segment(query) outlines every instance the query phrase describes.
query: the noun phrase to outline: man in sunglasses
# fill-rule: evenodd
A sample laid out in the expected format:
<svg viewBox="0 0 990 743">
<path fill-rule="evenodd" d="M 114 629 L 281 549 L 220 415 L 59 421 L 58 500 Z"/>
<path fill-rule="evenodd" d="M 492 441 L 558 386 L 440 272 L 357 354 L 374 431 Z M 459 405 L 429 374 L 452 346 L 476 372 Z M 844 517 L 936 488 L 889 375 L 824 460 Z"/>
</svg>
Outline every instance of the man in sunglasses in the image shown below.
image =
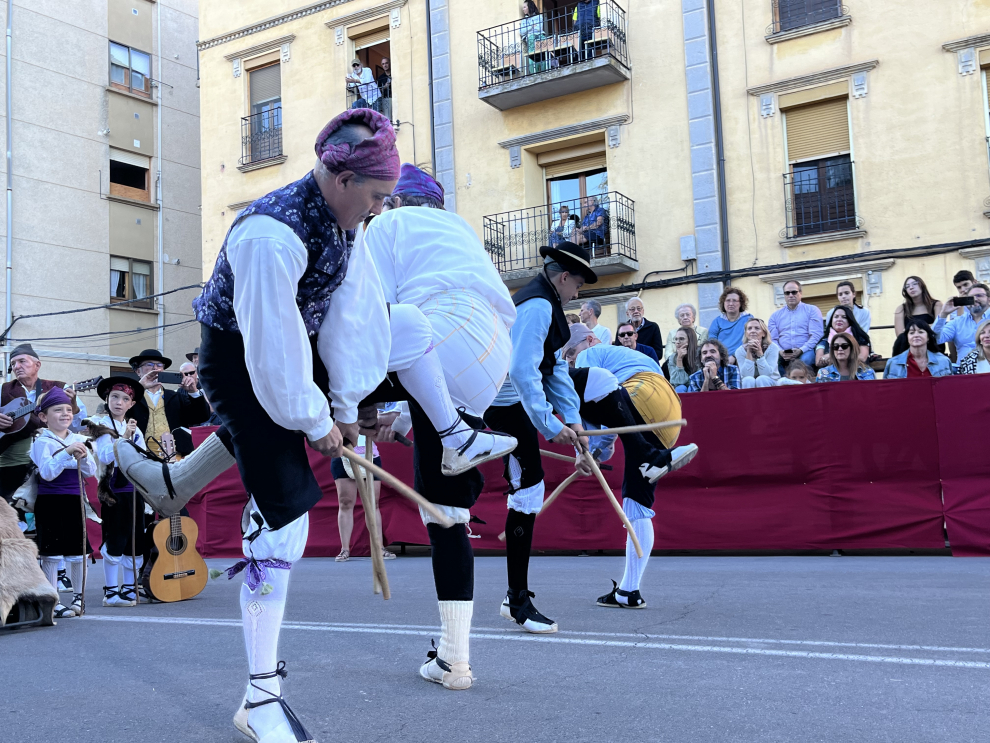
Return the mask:
<svg viewBox="0 0 990 743">
<path fill-rule="evenodd" d="M 782 376 L 786 376 L 786 369 L 791 360 L 800 359 L 811 368 L 815 365 L 815 346 L 823 333 L 823 320 L 822 313 L 816 306 L 802 302 L 802 288 L 800 282 L 793 280 L 785 282 L 783 289 L 785 306 L 772 314 L 768 323 L 771 338 L 782 350 L 779 355 L 779 368 Z"/>
<path fill-rule="evenodd" d="M 659 364 L 659 359 L 654 349 L 650 346 L 638 343 L 638 334 L 631 323 L 627 322 L 619 325 L 617 332 L 617 339 L 620 345 L 633 350 L 640 352 Z"/>
</svg>

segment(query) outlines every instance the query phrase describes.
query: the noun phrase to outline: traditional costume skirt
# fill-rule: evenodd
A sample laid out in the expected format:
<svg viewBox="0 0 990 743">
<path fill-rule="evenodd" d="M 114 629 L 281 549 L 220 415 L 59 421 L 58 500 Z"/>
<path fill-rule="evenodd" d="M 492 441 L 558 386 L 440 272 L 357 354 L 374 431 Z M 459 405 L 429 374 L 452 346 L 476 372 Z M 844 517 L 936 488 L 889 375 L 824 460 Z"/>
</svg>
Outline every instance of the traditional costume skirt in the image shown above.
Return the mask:
<svg viewBox="0 0 990 743">
<path fill-rule="evenodd" d="M 77 470 L 73 469 L 66 469 L 52 481 L 39 480 L 38 493 L 34 511 L 36 524 L 38 553 L 43 557 L 88 555 L 91 550 L 87 539 L 84 547 L 83 536 L 84 523 Z"/>
<path fill-rule="evenodd" d="M 662 374 L 643 372 L 632 376 L 622 384 L 628 393 L 637 411 L 646 423 L 658 423 L 681 419 L 681 404 L 677 393 Z M 680 430 L 679 426 L 659 430 L 654 433 L 664 447 L 668 449 L 673 448 L 678 438 Z"/>
</svg>

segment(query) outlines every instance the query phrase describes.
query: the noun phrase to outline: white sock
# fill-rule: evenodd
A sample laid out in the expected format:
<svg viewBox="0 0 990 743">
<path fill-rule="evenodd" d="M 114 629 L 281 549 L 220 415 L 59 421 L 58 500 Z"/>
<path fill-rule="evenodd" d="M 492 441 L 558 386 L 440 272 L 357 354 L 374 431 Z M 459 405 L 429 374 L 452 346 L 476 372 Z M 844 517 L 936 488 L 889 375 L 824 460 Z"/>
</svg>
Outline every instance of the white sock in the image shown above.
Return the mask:
<svg viewBox="0 0 990 743">
<path fill-rule="evenodd" d="M 449 428 L 456 423 L 464 431 L 444 437 L 443 442 L 445 447 L 458 447 L 466 443 L 472 432 L 466 424 L 461 424 L 459 416 L 451 400 L 441 365 L 437 354 L 431 349 L 406 369 L 396 372 L 399 380 L 405 388 L 422 408 L 435 428 L 439 432 Z"/>
<path fill-rule="evenodd" d="M 253 593 L 245 583 L 241 589 L 241 604 L 243 627 L 250 673 L 257 674 L 275 672 L 278 660 L 278 639 L 283 618 L 290 570 L 268 568 L 266 581 L 274 590 L 262 596 L 263 584 Z M 279 704 L 273 703 L 249 710 L 249 724 L 261 739 L 280 726 L 285 726 L 286 732 L 290 729 Z M 280 692 L 280 681 L 278 677 L 251 681 L 248 687 L 248 701 L 260 702 L 273 697 L 260 689 L 266 690 L 277 696 Z M 286 740 L 295 740 L 294 735 Z"/>
<path fill-rule="evenodd" d="M 632 524 L 634 532 L 640 543 L 643 553 L 643 558 L 637 556 L 631 537 L 627 534 L 625 570 L 619 589 L 629 592 L 639 590 L 641 580 L 647 566 L 654 541 L 654 530 L 652 520 L 647 518 L 632 520 Z M 617 595 L 616 600 L 621 603 L 628 603 L 625 597 Z"/>
<path fill-rule="evenodd" d="M 124 555 L 120 560 L 122 571 L 122 586 L 133 588 L 135 581 L 135 565 L 130 555 Z M 143 554 L 136 556 L 136 565 L 138 574 L 143 566 Z M 138 599 L 135 595 L 134 600 Z"/>
<path fill-rule="evenodd" d="M 438 601 L 442 626 L 440 643 L 437 649 L 437 657 L 451 664 L 460 662 L 469 663 L 469 641 L 471 622 L 473 614 L 473 601 Z"/>
<path fill-rule="evenodd" d="M 104 547 L 103 556 L 104 586 L 116 590 L 119 585 L 120 565 L 121 557 L 117 556 L 113 556 L 106 553 Z"/>
<path fill-rule="evenodd" d="M 58 574 L 61 558 L 57 557 L 41 557 L 41 566 L 44 573 L 50 584 L 57 590 L 59 590 L 58 579 Z"/>
<path fill-rule="evenodd" d="M 72 557 L 66 560 L 70 580 L 74 594 L 80 594 L 83 590 L 83 576 L 87 567 L 85 555 L 84 556 Z"/>
</svg>

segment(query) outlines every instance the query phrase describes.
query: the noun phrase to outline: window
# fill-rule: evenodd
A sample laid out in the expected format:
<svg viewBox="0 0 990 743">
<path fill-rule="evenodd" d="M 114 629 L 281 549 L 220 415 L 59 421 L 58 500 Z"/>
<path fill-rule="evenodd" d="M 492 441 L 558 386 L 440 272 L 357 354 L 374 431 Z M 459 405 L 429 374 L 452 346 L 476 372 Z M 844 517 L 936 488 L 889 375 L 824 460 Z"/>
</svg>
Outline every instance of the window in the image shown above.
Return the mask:
<svg viewBox="0 0 990 743">
<path fill-rule="evenodd" d="M 359 76 L 352 62 L 347 75 L 354 75 L 355 79 L 362 79 L 361 83 L 354 81 L 347 83 L 347 103 L 350 108 L 370 108 L 384 114 L 392 121 L 392 72 L 390 56 L 389 30 L 386 25 L 383 29 L 355 38 L 355 58 L 361 62 L 362 68 Z"/>
<path fill-rule="evenodd" d="M 150 262 L 126 258 L 110 256 L 110 284 L 111 302 L 124 302 L 130 300 L 140 300 L 128 302 L 130 307 L 153 308 L 155 302 L 150 296 L 152 292 L 152 266 Z"/>
<path fill-rule="evenodd" d="M 775 32 L 787 31 L 840 17 L 842 16 L 841 0 L 774 0 L 775 14 Z"/>
<path fill-rule="evenodd" d="M 114 42 L 110 42 L 110 86 L 143 96 L 151 98 L 151 58 L 149 54 L 142 52 Z"/>
<path fill-rule="evenodd" d="M 242 119 L 242 165 L 282 156 L 282 118 L 280 64 L 276 63 L 249 71 L 251 115 Z"/>
</svg>

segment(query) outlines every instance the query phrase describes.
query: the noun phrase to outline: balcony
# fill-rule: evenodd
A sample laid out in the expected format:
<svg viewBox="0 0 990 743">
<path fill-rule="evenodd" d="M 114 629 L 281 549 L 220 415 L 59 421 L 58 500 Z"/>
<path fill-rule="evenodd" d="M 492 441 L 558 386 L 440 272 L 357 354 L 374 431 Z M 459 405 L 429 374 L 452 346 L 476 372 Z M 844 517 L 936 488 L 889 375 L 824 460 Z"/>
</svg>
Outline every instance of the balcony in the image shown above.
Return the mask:
<svg viewBox="0 0 990 743">
<path fill-rule="evenodd" d="M 242 141 L 242 153 L 239 163 L 239 171 L 251 170 L 270 164 L 276 164 L 285 160 L 282 145 L 282 106 L 277 106 L 241 119 Z"/>
<path fill-rule="evenodd" d="M 539 253 L 540 246 L 552 245 L 567 239 L 592 249 L 592 266 L 599 276 L 638 271 L 638 265 L 635 240 L 635 206 L 632 200 L 617 192 L 609 192 L 596 196 L 500 213 L 484 217 L 484 237 L 485 247 L 508 287 L 513 288 L 525 284 L 540 271 L 543 261 Z M 562 206 L 572 215 L 561 226 L 560 214 Z"/>
<path fill-rule="evenodd" d="M 847 155 L 831 158 L 795 164 L 790 173 L 784 174 L 785 208 L 787 223 L 780 236 L 787 241 L 805 243 L 860 236 L 859 229 L 863 224 L 856 211 L 854 175 L 853 163 Z"/>
<path fill-rule="evenodd" d="M 848 17 L 848 11 L 842 5 L 840 0 L 772 0 L 773 22 L 767 29 L 768 36 L 790 32 L 803 28 L 825 23 Z"/>
<path fill-rule="evenodd" d="M 359 84 L 347 84 L 347 108 L 370 108 L 388 117 L 392 122 L 392 108 L 391 83 L 382 88 L 375 82 Z"/>
<path fill-rule="evenodd" d="M 479 98 L 500 111 L 628 80 L 631 74 L 627 45 L 625 11 L 612 0 L 601 0 L 596 9 L 594 5 L 566 8 L 524 18 L 478 32 Z"/>
</svg>

